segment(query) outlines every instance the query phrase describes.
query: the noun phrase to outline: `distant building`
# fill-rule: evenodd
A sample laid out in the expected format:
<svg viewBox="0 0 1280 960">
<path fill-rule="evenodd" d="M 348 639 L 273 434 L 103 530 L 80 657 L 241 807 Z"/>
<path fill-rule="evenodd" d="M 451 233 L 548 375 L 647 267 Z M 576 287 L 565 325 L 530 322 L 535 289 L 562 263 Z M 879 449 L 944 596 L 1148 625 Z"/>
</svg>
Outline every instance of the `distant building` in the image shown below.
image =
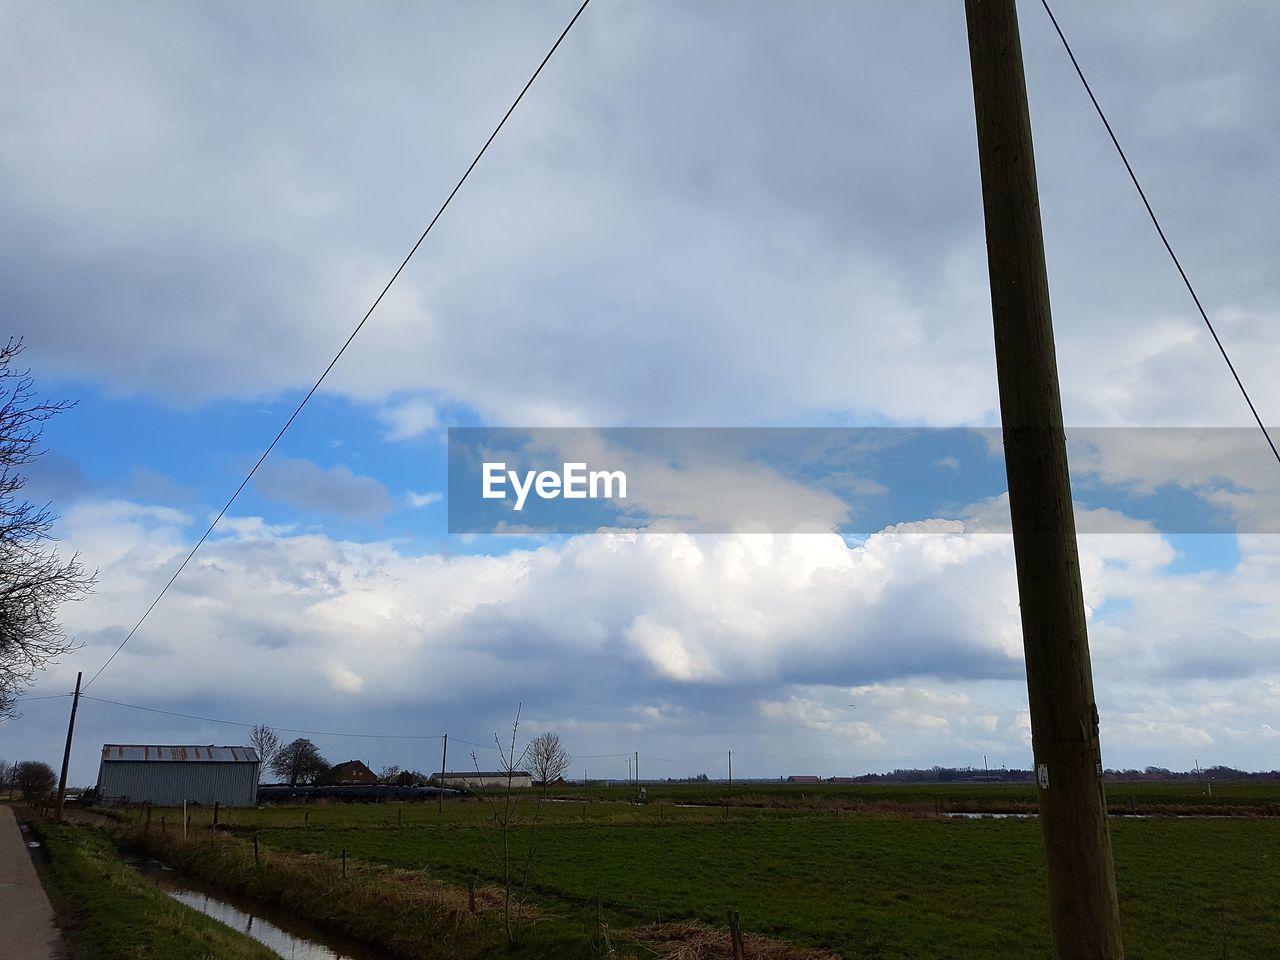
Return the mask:
<svg viewBox="0 0 1280 960">
<path fill-rule="evenodd" d="M 99 803 L 149 803 L 157 805 L 177 805 L 185 801 L 211 805 L 216 802 L 226 806 L 251 806 L 256 804 L 260 761 L 255 749 L 242 746 L 143 745 L 105 744 L 102 749 L 98 785 Z"/>
<path fill-rule="evenodd" d="M 509 781 L 513 788 L 527 789 L 533 786 L 532 774 L 524 771 L 516 771 L 510 774 L 504 771 L 478 772 L 445 772 L 441 783 L 441 774 L 433 774 L 430 778 L 430 783 L 456 789 L 475 790 L 501 788 L 505 789 Z"/>
<path fill-rule="evenodd" d="M 786 777 L 786 782 L 796 784 L 818 784 L 822 783 L 822 779 L 818 776 L 806 775 L 795 775 Z"/>
<path fill-rule="evenodd" d="M 331 767 L 326 773 L 316 780 L 317 786 L 361 785 L 373 785 L 379 783 L 379 778 L 369 767 L 359 760 L 350 760 Z"/>
</svg>

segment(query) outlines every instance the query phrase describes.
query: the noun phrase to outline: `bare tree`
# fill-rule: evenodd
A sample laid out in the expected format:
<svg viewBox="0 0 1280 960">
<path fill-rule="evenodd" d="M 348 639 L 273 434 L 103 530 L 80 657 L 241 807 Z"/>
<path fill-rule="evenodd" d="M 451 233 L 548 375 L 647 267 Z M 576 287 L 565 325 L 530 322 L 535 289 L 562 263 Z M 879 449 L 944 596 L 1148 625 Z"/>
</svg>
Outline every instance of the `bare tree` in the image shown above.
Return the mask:
<svg viewBox="0 0 1280 960">
<path fill-rule="evenodd" d="M 528 746 L 527 755 L 528 764 L 535 783 L 544 787 L 560 779 L 569 768 L 572 759 L 563 746 L 557 733 L 545 732 L 532 740 Z"/>
<path fill-rule="evenodd" d="M 55 541 L 51 531 L 56 518 L 47 506 L 41 507 L 19 497 L 27 479 L 18 469 L 32 463 L 44 452 L 39 446 L 45 423 L 75 404 L 36 400 L 30 372 L 13 369 L 12 362 L 23 349 L 22 341 L 11 339 L 0 348 L 0 720 L 11 715 L 18 696 L 50 662 L 74 648 L 74 642 L 63 634 L 56 615 L 60 604 L 85 597 L 92 588 L 97 573 L 86 573 L 76 553 L 66 561 L 49 545 Z"/>
<path fill-rule="evenodd" d="M 23 801 L 30 807 L 36 807 L 47 801 L 58 780 L 57 774 L 46 762 L 28 760 L 17 763 L 14 767 L 13 779 L 15 784 L 21 792 Z"/>
<path fill-rule="evenodd" d="M 260 761 L 259 777 L 261 781 L 262 774 L 272 768 L 273 763 L 282 746 L 281 738 L 271 728 L 265 725 L 259 725 L 254 727 L 249 739 L 251 745 L 257 753 Z"/>
<path fill-rule="evenodd" d="M 11 795 L 14 765 L 0 758 L 0 790 L 8 791 Z"/>
<path fill-rule="evenodd" d="M 309 739 L 299 738 L 280 748 L 271 765 L 271 772 L 288 781 L 290 787 L 296 786 L 299 782 L 312 783 L 329 770 L 330 765 L 320 753 L 318 749 Z"/>
<path fill-rule="evenodd" d="M 518 705 L 508 745 L 494 735 L 501 781 L 496 791 L 480 786 L 477 791 L 489 802 L 499 841 L 495 844 L 486 834 L 482 835 L 501 873 L 504 894 L 503 907 L 503 925 L 508 947 L 515 946 L 528 919 L 526 905 L 530 875 L 536 855 L 536 829 L 539 822 L 542 797 L 538 795 L 534 799 L 532 815 L 523 820 L 518 814 L 520 802 L 525 791 L 515 786 L 516 775 L 529 757 L 529 745 L 517 753 L 517 743 L 522 705 Z M 516 827 L 524 823 L 529 828 L 523 832 L 526 845 L 522 866 L 516 862 L 517 856 L 512 848 Z M 474 751 L 471 756 L 480 781 L 479 763 Z"/>
</svg>

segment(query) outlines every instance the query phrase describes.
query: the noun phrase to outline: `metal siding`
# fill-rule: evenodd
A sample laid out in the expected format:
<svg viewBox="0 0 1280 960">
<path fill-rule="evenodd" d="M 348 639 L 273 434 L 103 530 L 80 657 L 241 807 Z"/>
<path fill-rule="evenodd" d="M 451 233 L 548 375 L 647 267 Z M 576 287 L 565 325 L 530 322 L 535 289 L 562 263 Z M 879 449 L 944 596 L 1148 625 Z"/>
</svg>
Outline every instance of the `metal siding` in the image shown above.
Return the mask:
<svg viewBox="0 0 1280 960">
<path fill-rule="evenodd" d="M 103 760 L 114 763 L 123 761 L 224 763 L 229 762 L 258 763 L 259 758 L 254 748 L 241 746 L 104 744 L 103 749 Z"/>
<path fill-rule="evenodd" d="M 168 762 L 115 760 L 107 761 L 104 756 L 99 779 L 99 795 L 103 800 L 124 799 L 134 803 L 148 802 L 158 805 L 177 805 L 184 800 L 206 804 L 217 802 L 225 806 L 255 806 L 260 763 L 254 762 L 218 762 L 205 759 L 198 762 Z"/>
</svg>

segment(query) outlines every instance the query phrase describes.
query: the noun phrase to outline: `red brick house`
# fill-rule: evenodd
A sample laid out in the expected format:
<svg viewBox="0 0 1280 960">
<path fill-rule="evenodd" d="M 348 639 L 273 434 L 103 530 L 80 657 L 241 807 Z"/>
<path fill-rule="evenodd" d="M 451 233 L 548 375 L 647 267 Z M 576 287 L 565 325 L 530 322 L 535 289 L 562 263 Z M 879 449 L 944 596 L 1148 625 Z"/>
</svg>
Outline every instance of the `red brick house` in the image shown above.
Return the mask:
<svg viewBox="0 0 1280 960">
<path fill-rule="evenodd" d="M 327 786 L 350 785 L 373 785 L 379 782 L 378 776 L 360 760 L 350 760 L 331 767 L 325 774 L 316 781 L 317 785 Z"/>
</svg>

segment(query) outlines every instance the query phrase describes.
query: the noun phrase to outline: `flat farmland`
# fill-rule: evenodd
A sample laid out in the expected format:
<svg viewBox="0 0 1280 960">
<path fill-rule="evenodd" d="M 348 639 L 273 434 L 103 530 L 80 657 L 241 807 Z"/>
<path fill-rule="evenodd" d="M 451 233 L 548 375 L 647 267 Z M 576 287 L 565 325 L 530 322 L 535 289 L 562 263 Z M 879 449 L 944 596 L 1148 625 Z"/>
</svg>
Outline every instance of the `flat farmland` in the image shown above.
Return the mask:
<svg viewBox="0 0 1280 960">
<path fill-rule="evenodd" d="M 727 911 L 737 910 L 746 931 L 849 958 L 982 957 L 1045 957 L 1052 954 L 1039 823 L 1032 818 L 962 819 L 935 815 L 939 808 L 1002 806 L 1034 797 L 988 786 L 788 790 L 764 804 L 758 787 L 702 788 L 702 795 L 681 785 L 678 798 L 662 787 L 650 788 L 647 806 L 597 798 L 544 802 L 534 824 L 532 798 L 521 801 L 518 821 L 507 834 L 513 862 L 521 868 L 532 846 L 529 888 L 532 900 L 548 918 L 604 917 L 615 932 L 692 919 L 723 927 Z M 1273 958 L 1280 934 L 1280 817 L 1226 816 L 1112 818 L 1112 830 L 1127 955 L 1131 958 Z M 350 860 L 412 871 L 460 887 L 501 884 L 502 833 L 487 802 L 449 800 L 440 813 L 434 804 L 317 805 L 222 811 L 223 838 L 247 843 L 255 833 L 264 852 Z M 1207 798 L 1192 787 L 1119 786 L 1108 793 L 1148 805 L 1199 807 Z M 1221 812 L 1254 813 L 1276 803 L 1274 786 L 1216 787 L 1214 802 L 1230 804 Z M 210 813 L 203 809 L 193 815 L 193 834 L 209 826 Z M 723 806 L 680 806 L 674 801 L 727 803 Z M 926 811 L 913 814 L 881 812 L 894 807 Z M 168 813 L 171 833 L 179 815 Z"/>
</svg>

